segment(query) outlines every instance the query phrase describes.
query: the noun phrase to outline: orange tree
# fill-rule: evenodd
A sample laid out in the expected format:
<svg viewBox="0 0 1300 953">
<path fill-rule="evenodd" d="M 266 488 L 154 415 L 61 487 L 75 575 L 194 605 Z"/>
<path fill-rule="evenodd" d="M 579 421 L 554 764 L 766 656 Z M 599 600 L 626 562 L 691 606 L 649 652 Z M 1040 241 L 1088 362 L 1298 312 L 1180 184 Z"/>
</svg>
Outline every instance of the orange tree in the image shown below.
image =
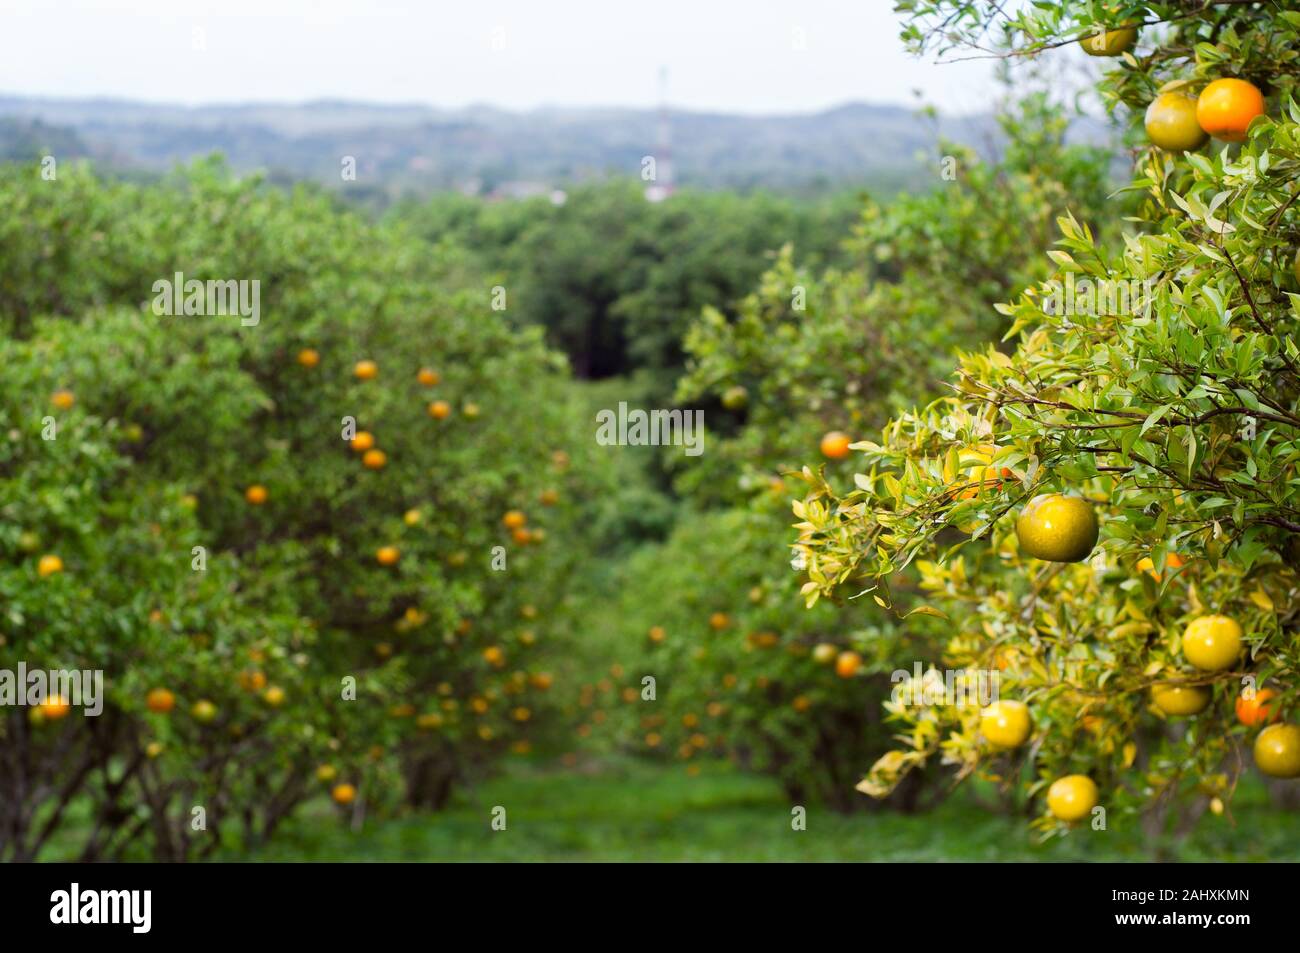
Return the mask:
<svg viewBox="0 0 1300 953">
<path fill-rule="evenodd" d="M 404 797 L 415 806 L 441 806 L 456 782 L 487 769 L 502 754 L 545 743 L 553 675 L 545 661 L 563 581 L 585 549 L 583 501 L 594 496 L 597 472 L 559 360 L 533 332 L 514 331 L 489 310 L 489 293 L 454 250 L 413 243 L 402 233 L 366 225 L 308 190 L 288 196 L 201 166 L 162 187 L 111 185 L 66 168 L 57 183 L 41 182 L 28 168 L 9 168 L 3 186 L 27 231 L 7 222 L 6 243 L 26 239 L 42 252 L 3 271 L 6 317 L 15 339 L 6 343 L 7 505 L 4 666 L 102 668 L 108 701 L 101 717 L 57 717 L 40 736 L 19 709 L 7 712 L 0 744 L 24 796 L 5 820 L 4 849 L 29 857 L 86 801 L 95 820 L 79 841 L 85 857 L 141 852 L 176 858 L 266 837 L 307 797 L 325 790 L 353 816 Z M 260 321 L 246 326 L 231 315 L 161 316 L 136 305 L 179 270 L 189 279 L 261 280 Z M 44 259 L 65 262 L 37 284 L 19 270 L 42 274 Z M 41 555 L 59 556 L 64 571 L 42 574 Z M 61 425 L 55 440 L 41 439 L 48 413 Z M 27 757 L 32 738 L 48 745 L 40 762 Z M 81 763 L 58 754 L 78 744 L 86 752 Z"/>
<path fill-rule="evenodd" d="M 1142 142 L 1131 192 L 1142 203 L 1128 234 L 1107 241 L 1073 216 L 1063 216 L 1051 275 L 1026 285 L 997 310 L 1010 320 L 1011 351 L 990 348 L 962 355 L 950 396 L 894 418 L 878 438 L 855 444 L 856 489 L 845 494 L 809 468 L 809 495 L 795 507 L 807 562 L 806 601 L 859 592 L 898 612 L 922 604 L 952 620 L 944 663 L 953 671 L 1000 673 L 1001 706 L 983 712 L 949 693 L 930 705 L 905 697 L 890 705 L 902 746 L 877 761 L 861 787 L 872 795 L 885 795 L 908 771 L 935 761 L 1002 780 L 1014 797 L 1047 802 L 1036 824 L 1048 835 L 1108 811 L 1143 812 L 1153 825 L 1223 807 L 1251 756 L 1265 776 L 1300 776 L 1300 731 L 1293 722 L 1300 648 L 1296 633 L 1297 433 L 1297 247 L 1300 243 L 1300 112 L 1294 103 L 1300 17 L 1267 3 L 1034 4 L 1004 15 L 1001 4 L 920 0 L 897 4 L 910 19 L 905 34 L 918 48 L 975 44 L 1002 29 L 1014 55 L 1063 55 L 1071 43 L 1114 60 L 1099 89 Z M 1142 23 L 1134 38 L 1106 32 Z"/>
<path fill-rule="evenodd" d="M 797 604 L 798 578 L 776 560 L 772 541 L 783 531 L 796 482 L 785 477 L 833 429 L 855 434 L 878 425 L 948 365 L 951 347 L 990 339 L 1004 322 L 990 307 L 1020 279 L 1047 272 L 1025 235 L 1040 235 L 1045 249 L 1055 215 L 1069 204 L 1092 210 L 1103 204 L 1106 159 L 1099 151 L 1062 143 L 1066 123 L 1042 96 L 1028 96 L 1004 119 L 1007 147 L 998 162 L 980 162 L 970 150 L 948 145 L 956 177 L 944 182 L 940 157 L 935 158 L 936 189 L 880 207 L 870 202 L 845 248 L 855 267 L 818 272 L 797 265 L 787 247 L 732 316 L 708 309 L 686 337 L 691 369 L 678 388 L 681 400 L 706 403 L 711 424 L 703 455 L 680 465 L 677 484 L 692 508 L 664 545 L 644 550 L 623 569 L 615 626 L 621 642 L 610 649 L 621 675 L 599 674 L 578 696 L 583 732 L 597 738 L 613 733 L 634 749 L 694 760 L 710 752 L 727 752 L 749 768 L 774 774 L 796 802 L 809 797 L 843 810 L 870 803 L 851 792 L 857 764 L 886 750 L 889 734 L 878 713 L 894 687 L 890 676 L 916 659 L 935 659 L 935 627 L 919 616 L 903 626 L 886 617 L 863 620 L 855 608 L 820 604 L 809 614 Z M 917 804 L 921 787 L 915 778 L 897 800 L 903 807 Z M 849 483 L 850 462 L 828 463 L 828 477 Z M 645 701 L 640 679 L 655 676 L 657 699 Z"/>
</svg>

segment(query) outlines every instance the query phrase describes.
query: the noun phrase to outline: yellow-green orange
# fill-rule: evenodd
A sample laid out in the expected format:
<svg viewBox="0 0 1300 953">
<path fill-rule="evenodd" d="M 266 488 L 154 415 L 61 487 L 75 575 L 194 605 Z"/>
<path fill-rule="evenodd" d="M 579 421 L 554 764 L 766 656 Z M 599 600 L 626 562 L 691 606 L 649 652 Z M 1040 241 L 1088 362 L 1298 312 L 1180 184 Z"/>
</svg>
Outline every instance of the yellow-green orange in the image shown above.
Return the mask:
<svg viewBox="0 0 1300 953">
<path fill-rule="evenodd" d="M 1198 149 L 1210 138 L 1197 121 L 1197 98 L 1177 90 L 1159 94 L 1149 105 L 1145 115 L 1145 129 L 1152 143 L 1158 147 L 1170 151 L 1186 151 Z"/>
<path fill-rule="evenodd" d="M 1187 661 L 1200 670 L 1210 672 L 1222 671 L 1232 667 L 1240 655 L 1242 646 L 1242 630 L 1236 621 L 1226 616 L 1212 615 L 1200 617 L 1189 624 L 1182 637 L 1182 652 Z"/>
<path fill-rule="evenodd" d="M 1068 822 L 1074 822 L 1086 817 L 1097 804 L 1099 796 L 1098 789 L 1092 779 L 1084 775 L 1070 775 L 1056 780 L 1049 788 L 1047 798 L 1048 809 L 1057 819 Z"/>
<path fill-rule="evenodd" d="M 1097 30 L 1079 39 L 1080 46 L 1091 56 L 1106 57 L 1118 56 L 1132 48 L 1137 38 L 1138 28 L 1129 26 L 1105 31 Z"/>
<path fill-rule="evenodd" d="M 1152 702 L 1163 712 L 1172 716 L 1185 716 L 1197 714 L 1205 709 L 1211 701 L 1212 693 L 1208 687 L 1184 685 L 1161 684 L 1152 687 Z"/>
<path fill-rule="evenodd" d="M 1257 766 L 1263 774 L 1278 778 L 1293 778 L 1300 777 L 1300 727 L 1289 724 L 1277 724 L 1264 728 L 1256 739 L 1254 747 L 1254 756 Z"/>
<path fill-rule="evenodd" d="M 1006 749 L 1017 748 L 1026 742 L 1032 732 L 1032 719 L 1028 708 L 1023 702 L 1012 700 L 998 700 L 982 710 L 980 718 L 980 729 L 985 738 L 996 747 Z"/>
<path fill-rule="evenodd" d="M 1092 504 L 1081 498 L 1056 494 L 1043 494 L 1035 497 L 1023 508 L 1016 521 L 1016 533 L 1022 552 L 1034 558 L 1057 562 L 1075 562 L 1084 560 L 1091 552 L 1098 540 L 1099 526 Z"/>
</svg>

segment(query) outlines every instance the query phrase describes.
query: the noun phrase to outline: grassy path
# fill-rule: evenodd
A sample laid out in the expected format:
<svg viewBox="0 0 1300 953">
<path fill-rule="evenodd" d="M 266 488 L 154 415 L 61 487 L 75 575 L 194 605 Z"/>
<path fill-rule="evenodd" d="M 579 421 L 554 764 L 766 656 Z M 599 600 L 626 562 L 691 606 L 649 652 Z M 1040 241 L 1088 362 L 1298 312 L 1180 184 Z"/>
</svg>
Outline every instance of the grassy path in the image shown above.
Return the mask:
<svg viewBox="0 0 1300 953">
<path fill-rule="evenodd" d="M 737 773 L 724 764 L 709 765 L 694 778 L 679 767 L 614 761 L 566 771 L 553 766 L 521 766 L 464 794 L 444 813 L 370 823 L 359 833 L 344 829 L 325 803 L 312 804 L 272 846 L 247 859 L 287 861 L 630 861 L 1007 861 L 1150 860 L 1156 849 L 1137 832 L 1113 823 L 1110 832 L 1077 831 L 1066 839 L 1038 846 L 1021 821 L 991 814 L 958 797 L 925 815 L 863 814 L 846 818 L 814 807 L 808 811 L 807 831 L 792 831 L 790 810 L 770 781 Z M 1269 809 L 1261 789 L 1243 790 L 1234 808 L 1236 827 L 1225 817 L 1206 816 L 1192 836 L 1164 846 L 1167 860 L 1300 860 L 1300 814 Z M 507 809 L 507 830 L 494 831 L 488 826 L 493 806 Z"/>
</svg>

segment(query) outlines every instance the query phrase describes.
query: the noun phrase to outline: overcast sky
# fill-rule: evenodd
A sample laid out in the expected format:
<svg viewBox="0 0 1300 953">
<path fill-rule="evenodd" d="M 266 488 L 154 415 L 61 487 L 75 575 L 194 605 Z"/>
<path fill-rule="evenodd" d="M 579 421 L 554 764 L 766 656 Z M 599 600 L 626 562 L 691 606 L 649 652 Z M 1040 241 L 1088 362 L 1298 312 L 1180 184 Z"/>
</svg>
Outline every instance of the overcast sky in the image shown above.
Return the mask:
<svg viewBox="0 0 1300 953">
<path fill-rule="evenodd" d="M 0 0 L 0 93 L 69 97 L 107 96 L 191 104 L 329 98 L 455 106 L 481 102 L 514 109 L 545 105 L 655 105 L 660 66 L 668 67 L 668 100 L 678 108 L 753 113 L 813 111 L 851 100 L 915 105 L 915 88 L 947 114 L 981 111 L 989 104 L 992 71 L 987 62 L 939 66 L 909 58 L 901 48 L 892 0 L 666 0 L 639 3 L 626 0 L 353 0 L 223 0 L 216 2 L 169 0 Z"/>
</svg>

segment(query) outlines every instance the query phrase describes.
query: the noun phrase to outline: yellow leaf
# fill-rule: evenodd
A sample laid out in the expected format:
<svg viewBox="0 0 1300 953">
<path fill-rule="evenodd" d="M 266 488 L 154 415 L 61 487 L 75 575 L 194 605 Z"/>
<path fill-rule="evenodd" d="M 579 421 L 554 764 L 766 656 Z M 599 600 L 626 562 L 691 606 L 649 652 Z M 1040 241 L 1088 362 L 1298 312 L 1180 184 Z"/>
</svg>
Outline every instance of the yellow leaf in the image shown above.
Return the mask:
<svg viewBox="0 0 1300 953">
<path fill-rule="evenodd" d="M 1131 767 L 1135 759 L 1137 750 L 1136 744 L 1130 740 L 1123 747 L 1123 766 L 1126 768 Z"/>
<path fill-rule="evenodd" d="M 1257 587 L 1250 595 L 1250 599 L 1258 606 L 1266 611 L 1274 611 L 1274 603 L 1261 586 Z"/>
</svg>

